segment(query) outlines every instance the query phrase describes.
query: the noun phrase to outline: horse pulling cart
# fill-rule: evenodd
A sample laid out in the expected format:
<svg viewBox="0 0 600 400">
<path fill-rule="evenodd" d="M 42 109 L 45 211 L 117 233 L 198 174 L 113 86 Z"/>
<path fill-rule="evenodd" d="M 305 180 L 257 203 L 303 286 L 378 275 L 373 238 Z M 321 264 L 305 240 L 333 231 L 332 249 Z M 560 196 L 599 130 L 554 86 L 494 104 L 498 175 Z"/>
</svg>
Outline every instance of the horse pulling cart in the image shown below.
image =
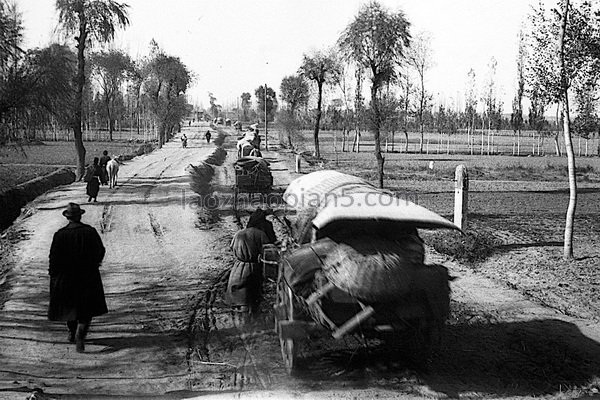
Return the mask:
<svg viewBox="0 0 600 400">
<path fill-rule="evenodd" d="M 458 229 L 453 223 L 427 209 L 375 188 L 361 179 L 334 171 L 319 171 L 299 178 L 292 182 L 284 194 L 285 203 L 296 210 L 296 221 L 292 228 L 292 245 L 276 254 L 272 247 L 267 248 L 263 257 L 266 276 L 270 267 L 276 266 L 277 287 L 274 308 L 276 330 L 279 336 L 284 364 L 289 374 L 297 367 L 297 344 L 316 332 L 327 330 L 336 340 L 353 334 L 392 340 L 410 340 L 410 346 L 418 345 L 427 350 L 433 336 L 441 331 L 449 312 L 449 276 L 446 268 L 440 265 L 425 265 L 424 260 L 424 247 L 416 228 L 434 229 L 439 228 Z"/>
</svg>

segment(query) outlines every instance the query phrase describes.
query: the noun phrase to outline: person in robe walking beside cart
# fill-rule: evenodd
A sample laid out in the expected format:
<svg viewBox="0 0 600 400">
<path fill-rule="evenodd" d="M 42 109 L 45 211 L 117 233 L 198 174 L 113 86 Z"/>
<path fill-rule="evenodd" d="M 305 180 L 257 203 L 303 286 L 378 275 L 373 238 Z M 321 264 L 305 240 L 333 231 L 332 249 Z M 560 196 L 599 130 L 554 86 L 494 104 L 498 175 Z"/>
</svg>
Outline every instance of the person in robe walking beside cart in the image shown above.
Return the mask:
<svg viewBox="0 0 600 400">
<path fill-rule="evenodd" d="M 100 180 L 102 176 L 102 169 L 99 164 L 99 158 L 95 157 L 93 161 L 93 165 L 88 167 L 85 172 L 84 177 L 84 181 L 87 182 L 86 188 L 86 192 L 88 196 L 88 203 L 93 199 L 95 203 L 99 192 L 100 184 Z"/>
<path fill-rule="evenodd" d="M 263 281 L 262 266 L 259 262 L 259 256 L 262 251 L 263 245 L 275 243 L 276 238 L 271 223 L 266 218 L 266 214 L 260 207 L 251 215 L 246 227 L 235 234 L 230 246 L 236 259 L 230 272 L 226 294 L 226 299 L 232 308 L 234 322 L 245 323 L 249 317 L 255 318 L 258 313 L 260 302 L 262 298 L 262 285 Z M 271 232 L 265 232 L 270 226 Z"/>
<path fill-rule="evenodd" d="M 92 318 L 108 312 L 99 268 L 105 254 L 105 249 L 98 233 L 95 228 L 81 222 L 81 217 L 85 212 L 77 203 L 69 203 L 63 214 L 69 222 L 66 226 L 60 229 L 54 234 L 49 255 L 50 297 L 48 312 L 48 320 L 53 321 L 65 321 L 69 332 L 67 340 L 71 343 L 76 343 L 76 352 L 85 352 L 84 343 Z"/>
</svg>

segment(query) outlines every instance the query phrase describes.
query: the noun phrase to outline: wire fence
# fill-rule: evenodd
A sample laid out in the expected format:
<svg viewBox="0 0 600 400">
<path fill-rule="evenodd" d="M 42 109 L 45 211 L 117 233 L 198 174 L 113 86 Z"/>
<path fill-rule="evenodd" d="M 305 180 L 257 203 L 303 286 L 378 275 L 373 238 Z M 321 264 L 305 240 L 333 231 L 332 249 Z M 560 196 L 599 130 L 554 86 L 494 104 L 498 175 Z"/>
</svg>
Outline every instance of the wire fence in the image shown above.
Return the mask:
<svg viewBox="0 0 600 400">
<path fill-rule="evenodd" d="M 381 152 L 419 153 L 430 154 L 500 155 L 530 156 L 564 155 L 565 149 L 564 135 L 561 131 L 556 135 L 542 135 L 532 131 L 523 131 L 519 136 L 510 131 L 476 131 L 473 135 L 462 132 L 451 135 L 434 132 L 424 132 L 422 144 L 419 132 L 409 132 L 408 137 L 402 132 L 393 134 L 386 132 L 381 133 Z M 320 148 L 324 152 L 362 151 L 373 151 L 375 144 L 372 133 L 363 131 L 358 139 L 353 131 L 344 137 L 341 131 L 324 131 L 319 134 Z M 573 148 L 576 156 L 600 156 L 600 140 L 597 136 L 587 139 L 576 136 L 572 139 Z M 310 151 L 314 149 L 312 142 L 312 131 L 302 131 L 301 146 Z"/>
</svg>

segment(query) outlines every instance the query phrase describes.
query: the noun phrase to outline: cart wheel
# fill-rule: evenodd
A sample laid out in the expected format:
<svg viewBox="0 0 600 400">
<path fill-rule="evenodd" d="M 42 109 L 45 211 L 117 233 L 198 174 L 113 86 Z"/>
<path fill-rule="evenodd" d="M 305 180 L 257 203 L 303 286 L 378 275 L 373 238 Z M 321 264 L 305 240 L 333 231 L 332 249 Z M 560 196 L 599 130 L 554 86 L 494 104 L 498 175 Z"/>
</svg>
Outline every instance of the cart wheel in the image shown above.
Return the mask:
<svg viewBox="0 0 600 400">
<path fill-rule="evenodd" d="M 287 373 L 291 375 L 293 372 L 296 365 L 296 348 L 294 340 L 289 338 L 283 338 L 281 332 L 279 332 L 280 342 L 283 359 Z M 282 281 L 280 281 L 280 288 L 279 292 L 285 305 L 286 315 L 288 321 L 294 321 L 294 312 L 292 290 Z"/>
</svg>

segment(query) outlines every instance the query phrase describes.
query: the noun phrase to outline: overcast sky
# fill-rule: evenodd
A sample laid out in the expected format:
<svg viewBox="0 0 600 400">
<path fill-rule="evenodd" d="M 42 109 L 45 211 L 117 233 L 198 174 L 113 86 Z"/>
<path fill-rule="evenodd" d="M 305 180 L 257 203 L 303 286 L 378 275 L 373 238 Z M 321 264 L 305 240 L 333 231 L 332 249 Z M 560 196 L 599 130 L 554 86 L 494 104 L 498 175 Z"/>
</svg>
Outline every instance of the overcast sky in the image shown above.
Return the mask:
<svg viewBox="0 0 600 400">
<path fill-rule="evenodd" d="M 242 92 L 252 92 L 264 82 L 278 92 L 282 77 L 297 72 L 303 53 L 332 46 L 342 31 L 357 13 L 364 0 L 123 0 L 129 5 L 130 27 L 117 40 L 114 46 L 128 50 L 134 58 L 148 54 L 149 42 L 154 38 L 166 53 L 180 57 L 183 62 L 195 75 L 196 79 L 189 93 L 192 102 L 208 105 L 208 91 L 213 92 L 220 104 L 234 104 Z M 465 90 L 467 73 L 471 67 L 476 71 L 478 85 L 486 78 L 490 59 L 494 57 L 498 63 L 497 79 L 505 103 L 504 110 L 510 110 L 510 102 L 515 90 L 515 64 L 518 32 L 534 0 L 381 0 L 391 11 L 402 10 L 411 24 L 411 34 L 423 31 L 430 33 L 435 66 L 429 72 L 428 86 L 435 96 L 450 105 L 458 98 L 461 103 Z M 15 0 L 23 15 L 27 48 L 42 46 L 61 39 L 54 32 L 56 24 L 55 0 Z M 551 5 L 554 0 L 544 0 Z"/>
</svg>

